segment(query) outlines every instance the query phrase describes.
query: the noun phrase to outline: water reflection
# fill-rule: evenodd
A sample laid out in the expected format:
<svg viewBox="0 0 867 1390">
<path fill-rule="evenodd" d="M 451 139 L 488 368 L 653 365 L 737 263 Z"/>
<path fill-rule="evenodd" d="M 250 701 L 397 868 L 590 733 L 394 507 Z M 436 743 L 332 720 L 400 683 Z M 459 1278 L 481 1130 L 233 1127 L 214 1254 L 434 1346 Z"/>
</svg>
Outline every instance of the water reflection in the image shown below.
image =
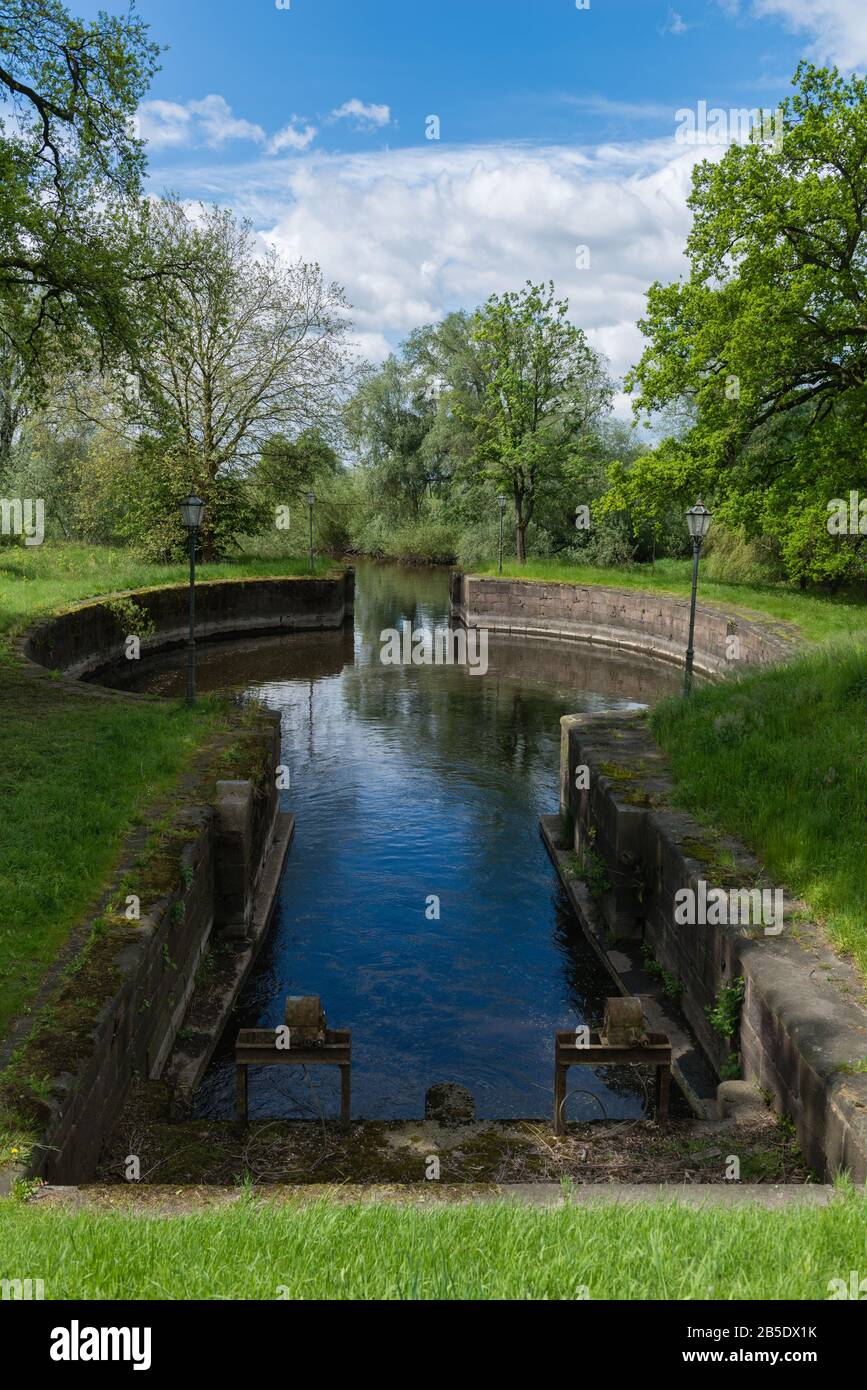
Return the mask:
<svg viewBox="0 0 867 1390">
<path fill-rule="evenodd" d="M 490 639 L 490 670 L 484 678 L 451 667 L 385 667 L 379 662 L 380 632 L 407 620 L 419 628 L 448 623 L 447 576 L 442 572 L 364 564 L 359 565 L 355 630 L 203 646 L 198 656 L 199 689 L 232 688 L 282 713 L 283 761 L 292 771 L 285 803 L 297 816 L 297 833 L 281 888 L 274 929 L 240 1003 L 237 1026 L 276 1025 L 286 993 L 320 993 L 332 1025 L 354 1029 L 353 1112 L 360 1118 L 409 1118 L 422 1114 L 425 1089 L 438 1079 L 462 1082 L 473 1091 L 481 1117 L 544 1116 L 550 1112 L 554 1030 L 597 1021 L 609 981 L 580 932 L 538 835 L 538 815 L 556 808 L 561 714 L 636 706 L 678 689 L 677 671 L 556 643 Z M 337 1077 L 274 1068 L 251 1075 L 251 1116 L 286 1116 L 336 1110 Z M 588 1070 L 571 1083 L 593 1092 L 610 1118 L 640 1114 L 644 1092 L 631 1073 L 595 1075 Z M 199 1093 L 196 1110 L 203 1116 L 229 1117 L 233 1104 L 232 1038 L 225 1038 Z M 173 653 L 140 669 L 135 688 L 176 696 L 183 694 L 183 653 Z M 586 1095 L 569 1104 L 569 1119 L 598 1118 L 603 1111 Z"/>
</svg>

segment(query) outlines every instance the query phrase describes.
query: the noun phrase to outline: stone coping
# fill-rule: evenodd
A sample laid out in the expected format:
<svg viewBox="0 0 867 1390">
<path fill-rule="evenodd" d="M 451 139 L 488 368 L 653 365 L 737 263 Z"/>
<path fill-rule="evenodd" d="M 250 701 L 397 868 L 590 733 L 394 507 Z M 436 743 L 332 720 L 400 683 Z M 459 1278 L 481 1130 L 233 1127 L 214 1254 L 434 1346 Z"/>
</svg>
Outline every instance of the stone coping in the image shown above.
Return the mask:
<svg viewBox="0 0 867 1390">
<path fill-rule="evenodd" d="M 681 1009 L 708 1059 L 718 1070 L 728 1052 L 707 1022 L 721 989 L 743 976 L 745 993 L 736 1040 L 744 1076 L 769 1095 L 777 1111 L 793 1119 L 803 1154 L 814 1169 L 827 1178 L 845 1168 L 859 1184 L 867 1181 L 867 1074 L 862 1069 L 867 1052 L 867 986 L 853 965 L 834 950 L 804 904 L 793 899 L 783 884 L 784 926 L 780 935 L 765 935 L 760 928 L 736 924 L 679 926 L 673 914 L 675 892 L 687 888 L 697 894 L 700 880 L 711 886 L 768 886 L 767 872 L 735 837 L 715 835 L 673 801 L 674 786 L 663 757 L 642 714 L 569 715 L 562 720 L 561 813 L 572 830 L 579 858 L 591 851 L 607 875 L 599 901 L 613 941 L 629 936 L 648 944 L 657 962 L 676 978 L 682 990 Z M 589 788 L 576 790 L 573 773 L 579 765 L 589 769 Z"/>
<path fill-rule="evenodd" d="M 141 655 L 182 645 L 188 640 L 188 584 L 179 583 L 119 591 L 81 601 L 38 620 L 12 643 L 13 652 L 31 673 L 56 669 L 75 682 L 125 659 L 126 631 L 118 604 L 131 603 L 143 613 L 152 632 L 140 639 Z M 196 640 L 202 642 L 245 636 L 340 628 L 354 613 L 354 570 L 351 566 L 335 577 L 255 576 L 236 579 L 196 580 Z"/>
<path fill-rule="evenodd" d="M 475 576 L 454 571 L 450 580 L 450 612 L 464 625 L 527 638 L 583 642 L 683 665 L 688 640 L 690 600 L 670 594 L 573 582 Z M 699 603 L 696 610 L 694 671 L 713 680 L 731 674 L 748 665 L 767 665 L 782 661 L 796 652 L 801 639 L 794 626 L 746 613 L 730 611 Z"/>
</svg>

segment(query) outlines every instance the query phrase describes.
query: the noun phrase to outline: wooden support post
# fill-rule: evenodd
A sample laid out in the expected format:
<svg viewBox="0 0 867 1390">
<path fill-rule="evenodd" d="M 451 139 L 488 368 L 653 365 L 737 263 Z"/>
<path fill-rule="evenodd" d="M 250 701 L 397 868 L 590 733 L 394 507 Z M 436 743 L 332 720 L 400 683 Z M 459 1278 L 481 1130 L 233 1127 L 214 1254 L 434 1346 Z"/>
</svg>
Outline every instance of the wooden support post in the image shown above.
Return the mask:
<svg viewBox="0 0 867 1390">
<path fill-rule="evenodd" d="M 570 1067 L 577 1065 L 596 1067 L 619 1065 L 653 1066 L 655 1070 L 655 1109 L 657 1120 L 665 1122 L 668 1116 L 672 1050 L 670 1040 L 662 1033 L 650 1033 L 640 1042 L 613 1043 L 601 1040 L 600 1035 L 591 1031 L 589 1042 L 580 1046 L 576 1043 L 575 1034 L 570 1032 L 558 1032 L 555 1037 L 554 1112 L 553 1133 L 562 1137 L 567 1131 L 564 1112 L 567 1092 L 567 1074 Z"/>
<path fill-rule="evenodd" d="M 554 1134 L 559 1136 L 565 1134 L 565 1118 L 564 1114 L 567 1082 L 567 1068 L 555 1060 L 554 1097 L 554 1117 L 553 1128 Z"/>
<path fill-rule="evenodd" d="M 656 1117 L 658 1122 L 666 1123 L 668 1119 L 670 1085 L 671 1079 L 671 1068 L 669 1063 L 657 1066 L 656 1087 Z"/>
</svg>

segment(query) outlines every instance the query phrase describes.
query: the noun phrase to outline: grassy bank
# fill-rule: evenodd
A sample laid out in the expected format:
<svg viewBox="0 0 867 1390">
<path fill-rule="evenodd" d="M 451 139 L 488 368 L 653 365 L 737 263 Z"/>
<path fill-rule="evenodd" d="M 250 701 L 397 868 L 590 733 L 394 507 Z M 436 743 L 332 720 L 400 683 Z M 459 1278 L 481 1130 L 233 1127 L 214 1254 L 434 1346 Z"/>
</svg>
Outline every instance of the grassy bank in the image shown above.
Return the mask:
<svg viewBox="0 0 867 1390">
<path fill-rule="evenodd" d="M 835 644 L 809 651 L 782 668 L 749 672 L 733 682 L 700 689 L 689 701 L 669 700 L 655 708 L 651 722 L 675 774 L 678 799 L 708 825 L 737 835 L 762 859 L 775 881 L 785 884 L 806 901 L 838 948 L 850 954 L 867 976 L 867 915 L 864 886 L 864 857 L 867 840 L 867 779 L 864 774 L 867 721 L 867 643 Z"/>
<path fill-rule="evenodd" d="M 448 1299 L 572 1299 L 588 1296 L 592 1299 L 827 1299 L 829 1279 L 844 1278 L 867 1263 L 867 1228 L 864 1199 L 853 1194 L 821 1208 L 790 1207 L 777 1212 L 746 1208 L 690 1210 L 672 1203 L 588 1210 L 566 1207 L 540 1211 L 516 1206 L 446 1206 L 419 1211 L 389 1206 L 340 1206 L 333 1204 L 277 1208 L 244 1197 L 232 1206 L 169 1219 L 82 1211 L 75 1213 L 0 1202 L 0 1249 L 4 1276 L 44 1278 L 47 1299 Z"/>
<path fill-rule="evenodd" d="M 0 1040 L 12 1016 L 25 1007 L 75 924 L 90 909 L 116 860 L 123 837 L 148 805 L 175 784 L 223 714 L 220 700 L 203 700 L 193 712 L 180 705 L 113 702 L 71 696 L 62 683 L 28 680 L 7 650 L 0 662 L 0 791 L 5 831 L 0 838 Z M 74 545 L 47 545 L 28 549 L 0 549 L 0 642 L 45 614 L 96 594 L 185 580 L 186 567 L 143 564 L 122 550 Z M 200 568 L 201 579 L 306 573 L 305 560 L 258 559 Z"/>
<path fill-rule="evenodd" d="M 122 837 L 144 808 L 176 782 L 220 716 L 219 703 L 208 699 L 191 712 L 181 705 L 119 704 L 64 696 L 63 687 L 27 680 L 11 669 L 0 672 L 0 794 L 6 831 L 0 840 L 0 1039 L 11 1017 L 24 1007 L 76 922 L 84 916 L 117 859 Z"/>
<path fill-rule="evenodd" d="M 836 637 L 867 636 L 867 602 L 856 597 L 806 594 L 784 585 L 754 585 L 713 581 L 700 577 L 699 602 L 763 615 L 775 621 L 793 624 L 808 641 L 821 641 Z M 608 586 L 667 593 L 688 597 L 691 590 L 692 561 L 662 560 L 654 565 L 637 565 L 623 568 L 565 565 L 552 562 L 536 562 L 531 560 L 521 567 L 514 562 L 504 564 L 503 576 L 531 580 Z M 496 576 L 496 563 L 473 569 L 473 573 Z"/>
<path fill-rule="evenodd" d="M 79 601 L 104 594 L 165 584 L 187 582 L 188 563 L 162 565 L 143 562 L 124 549 L 68 543 L 48 543 L 40 547 L 0 548 L 0 635 L 20 632 L 42 614 L 51 613 Z M 264 576 L 304 576 L 310 573 L 307 559 L 274 554 L 269 556 L 244 556 L 223 563 L 197 566 L 197 578 L 201 581 Z M 320 575 L 335 568 L 331 559 L 316 559 L 315 572 Z"/>
</svg>

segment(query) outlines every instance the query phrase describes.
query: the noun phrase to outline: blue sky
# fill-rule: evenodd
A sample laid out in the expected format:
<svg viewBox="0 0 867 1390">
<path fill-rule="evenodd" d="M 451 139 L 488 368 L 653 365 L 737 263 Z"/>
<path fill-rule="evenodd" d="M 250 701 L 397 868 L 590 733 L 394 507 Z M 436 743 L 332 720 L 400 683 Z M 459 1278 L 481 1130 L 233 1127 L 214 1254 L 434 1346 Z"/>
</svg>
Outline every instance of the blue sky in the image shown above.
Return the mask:
<svg viewBox="0 0 867 1390">
<path fill-rule="evenodd" d="M 278 10 L 273 0 L 146 0 L 138 6 L 157 38 L 171 46 L 151 95 L 176 104 L 218 92 L 238 116 L 274 133 L 295 114 L 318 127 L 320 148 L 353 151 L 363 143 L 406 148 L 423 138 L 427 114 L 440 114 L 443 140 L 461 143 L 495 140 L 553 142 L 628 137 L 671 127 L 671 111 L 704 98 L 712 104 L 766 103 L 782 94 L 805 47 L 804 37 L 774 18 L 759 20 L 710 0 L 590 0 L 590 9 L 577 10 L 573 0 L 293 0 L 290 10 Z M 329 124 L 329 114 L 353 99 L 390 108 L 388 127 L 358 130 L 345 121 Z M 813 0 L 802 0 L 801 9 L 810 11 Z"/>
<path fill-rule="evenodd" d="M 167 51 L 139 120 L 149 144 L 151 189 L 229 204 L 285 256 L 319 261 L 327 275 L 343 284 L 352 303 L 360 352 L 379 360 L 414 327 L 529 279 L 553 278 L 580 322 L 620 376 L 641 351 L 637 325 L 648 284 L 682 274 L 690 173 L 697 158 L 721 153 L 676 139 L 676 112 L 687 107 L 773 108 L 784 94 L 800 57 L 835 61 L 844 69 L 867 66 L 867 0 L 591 0 L 587 9 L 565 0 L 294 0 L 283 10 L 272 0 L 140 0 L 138 10 Z M 113 0 L 71 0 L 71 9 L 86 17 Z M 439 140 L 429 139 L 432 115 L 439 119 Z"/>
</svg>

